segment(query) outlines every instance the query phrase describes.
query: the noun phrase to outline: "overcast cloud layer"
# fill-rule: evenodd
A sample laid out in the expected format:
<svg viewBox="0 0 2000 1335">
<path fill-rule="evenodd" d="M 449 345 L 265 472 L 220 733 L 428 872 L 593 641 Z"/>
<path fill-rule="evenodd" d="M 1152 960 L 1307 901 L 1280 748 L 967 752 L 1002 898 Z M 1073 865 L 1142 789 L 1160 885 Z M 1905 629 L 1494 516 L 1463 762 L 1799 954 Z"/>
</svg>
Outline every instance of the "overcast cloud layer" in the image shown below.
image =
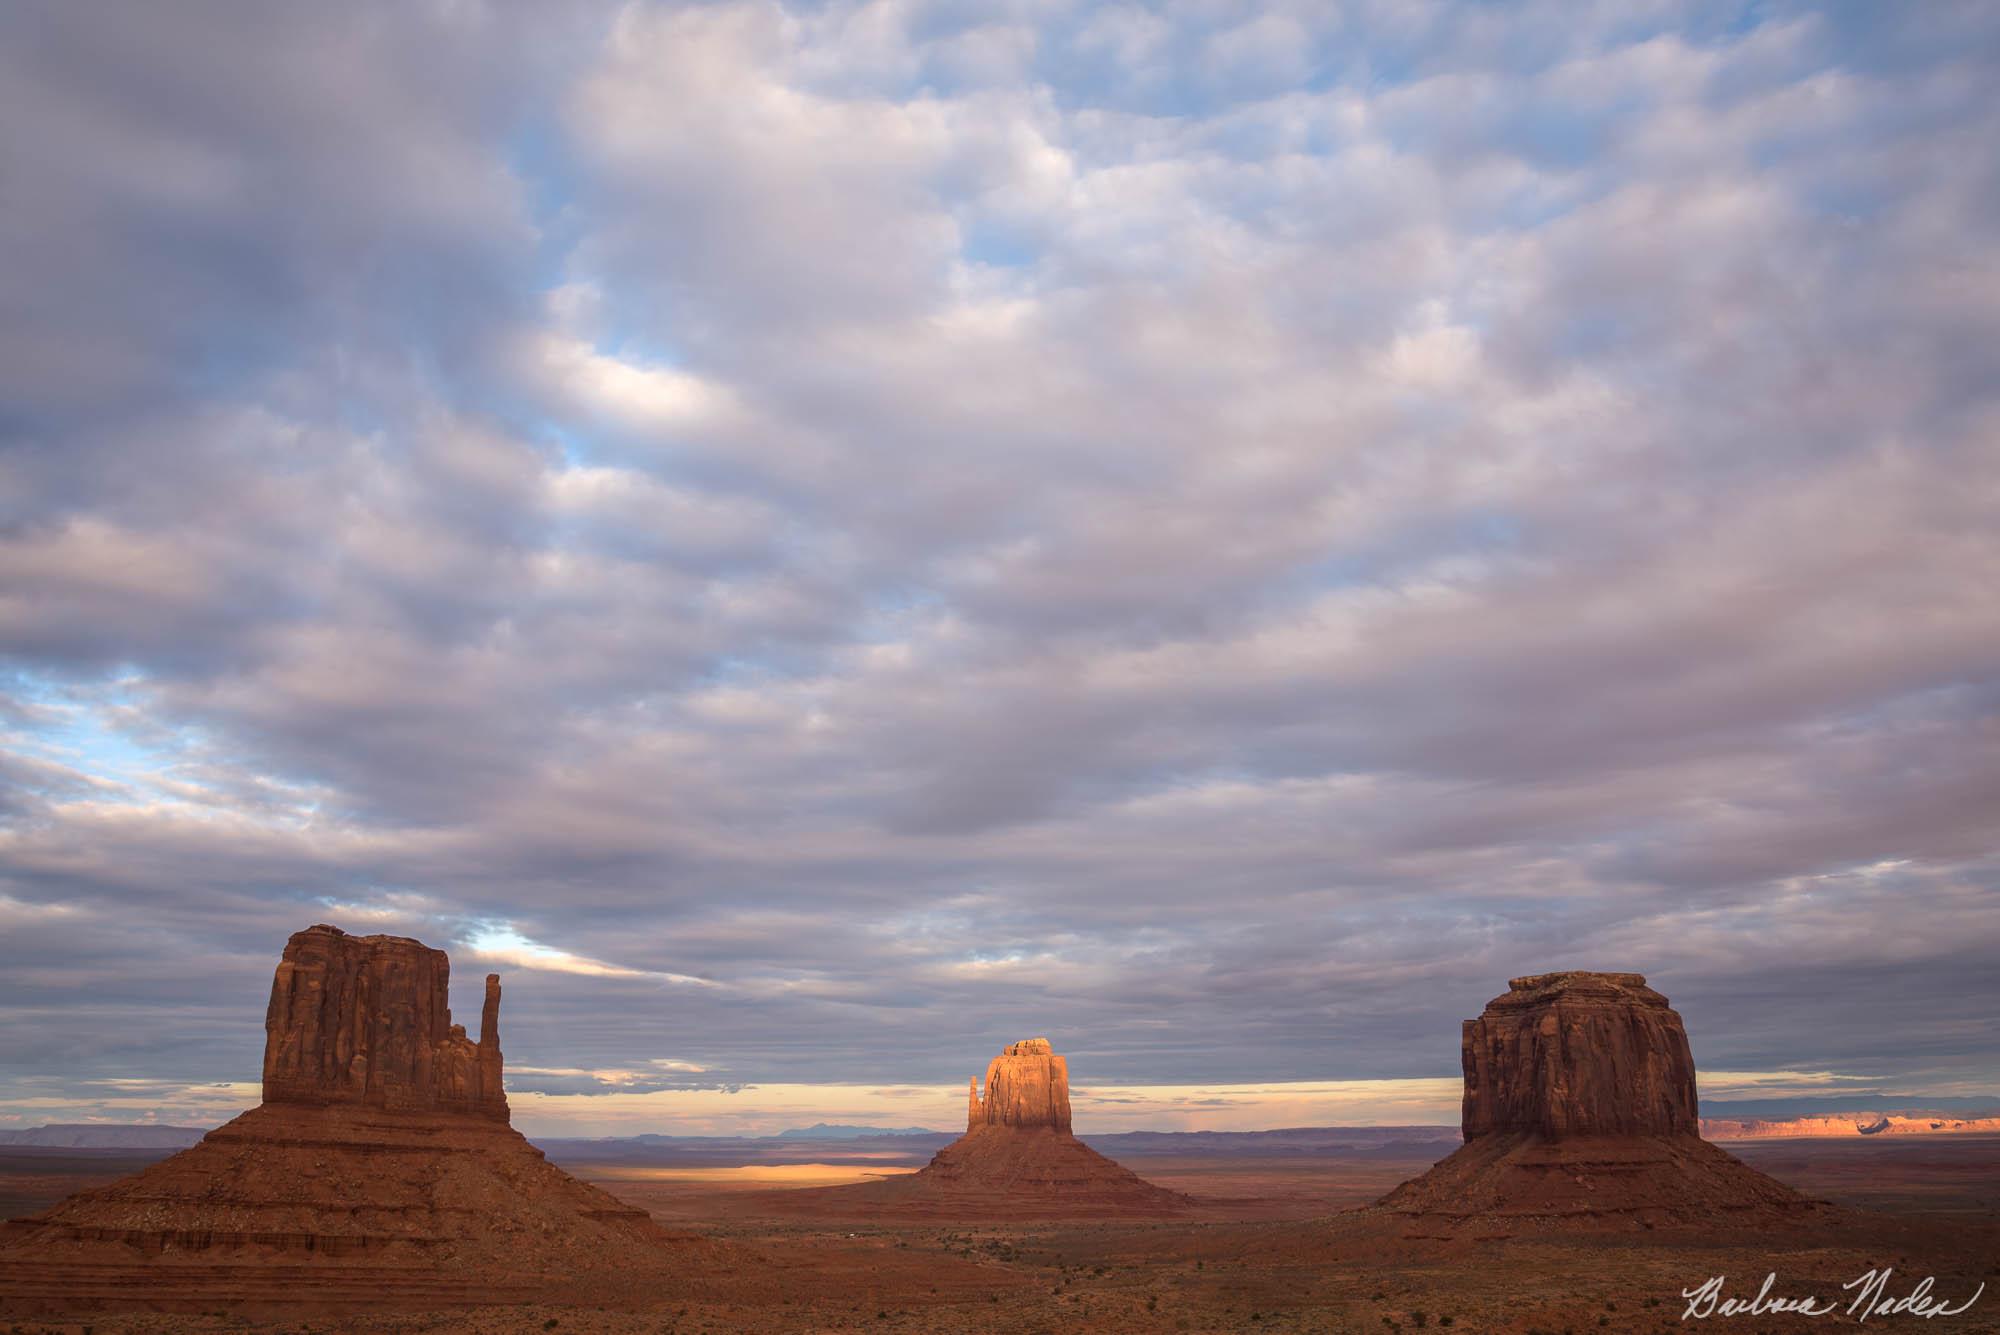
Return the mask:
<svg viewBox="0 0 2000 1335">
<path fill-rule="evenodd" d="M 8 5 L 0 13 L 0 729 L 0 1122 L 140 1115 L 188 1086 L 255 1079 L 268 976 L 286 934 L 317 920 L 449 946 L 462 1013 L 487 968 L 504 973 L 511 1089 L 567 1108 L 659 1090 L 702 1090 L 829 1083 L 955 1088 L 1006 1040 L 1047 1032 L 1089 1087 L 1452 1078 L 1458 1025 L 1517 973 L 1580 966 L 1645 971 L 1685 1014 L 1703 1067 L 1946 1096 L 1994 1089 L 2000 901 L 2000 10 L 1983 5 L 966 3 L 816 6 Z M 956 1102 L 897 1122 L 950 1125 Z"/>
</svg>

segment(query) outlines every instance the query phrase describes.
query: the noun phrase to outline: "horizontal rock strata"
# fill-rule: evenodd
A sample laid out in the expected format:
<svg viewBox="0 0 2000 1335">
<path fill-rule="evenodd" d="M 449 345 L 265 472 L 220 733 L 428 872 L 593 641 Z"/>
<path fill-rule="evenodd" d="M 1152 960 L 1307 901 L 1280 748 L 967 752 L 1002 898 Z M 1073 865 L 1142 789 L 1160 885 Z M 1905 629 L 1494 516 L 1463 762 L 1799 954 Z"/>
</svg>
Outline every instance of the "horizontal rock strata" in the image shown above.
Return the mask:
<svg viewBox="0 0 2000 1335">
<path fill-rule="evenodd" d="M 1067 1063 L 1044 1037 L 1009 1044 L 988 1066 L 983 1097 L 977 1079 L 968 1090 L 968 1131 L 936 1154 L 924 1169 L 875 1182 L 786 1193 L 786 1208 L 817 1215 L 865 1217 L 875 1213 L 905 1217 L 995 1221 L 1032 1219 L 1158 1217 L 1183 1213 L 1193 1204 L 1189 1197 L 1154 1185 L 1086 1145 L 1072 1134 Z"/>
<path fill-rule="evenodd" d="M 405 1111 L 447 1111 L 507 1119 L 498 1028 L 499 976 L 488 975 L 480 1038 L 475 1044 L 451 1018 L 448 1002 L 449 960 L 445 953 L 408 938 L 378 935 L 357 937 L 325 924 L 292 935 L 275 973 L 266 1020 L 267 1041 L 263 1069 L 264 1101 L 319 1106 L 350 1104 Z"/>
<path fill-rule="evenodd" d="M 1735 1223 L 1763 1226 L 1809 1215 L 1818 1205 L 1699 1138 L 1694 1066 L 1684 1024 L 1661 995 L 1632 973 L 1561 972 L 1518 978 L 1462 1029 L 1464 1146 L 1422 1176 L 1400 1186 L 1377 1203 L 1376 1214 L 1405 1220 L 1413 1235 L 1508 1236 L 1527 1230 Z"/>
<path fill-rule="evenodd" d="M 1462 1125 L 1466 1139 L 1497 1132 L 1517 1132 L 1548 1136 L 1696 1134 L 1698 1127 L 1694 1064 L 1681 1017 L 1638 974 L 1564 972 L 1512 979 L 1508 993 L 1491 1001 L 1480 1018 L 1464 1022 L 1462 1037 L 1464 1092 Z"/>
<path fill-rule="evenodd" d="M 354 936 L 318 925 L 291 937 L 275 973 L 267 1019 L 265 1102 L 133 1177 L 70 1198 L 38 1216 L 9 1222 L 0 1236 L 0 1313 L 130 1310 L 209 1311 L 220 1305 L 267 1311 L 345 1311 L 368 1306 L 447 1306 L 579 1293 L 602 1295 L 619 1285 L 680 1283 L 690 1260 L 721 1245 L 667 1235 L 643 1212 L 559 1170 L 508 1124 L 498 1040 L 499 981 L 489 976 L 480 1041 L 470 1042 L 445 1009 L 449 962 L 443 953 L 406 938 Z"/>
<path fill-rule="evenodd" d="M 1067 1059 L 1054 1053 L 1047 1038 L 1034 1038 L 1010 1044 L 988 1064 L 983 1100 L 976 1086 L 972 1089 L 968 1118 L 968 1132 L 988 1126 L 1023 1128 L 1048 1128 L 1064 1132 L 1071 1130 Z"/>
</svg>

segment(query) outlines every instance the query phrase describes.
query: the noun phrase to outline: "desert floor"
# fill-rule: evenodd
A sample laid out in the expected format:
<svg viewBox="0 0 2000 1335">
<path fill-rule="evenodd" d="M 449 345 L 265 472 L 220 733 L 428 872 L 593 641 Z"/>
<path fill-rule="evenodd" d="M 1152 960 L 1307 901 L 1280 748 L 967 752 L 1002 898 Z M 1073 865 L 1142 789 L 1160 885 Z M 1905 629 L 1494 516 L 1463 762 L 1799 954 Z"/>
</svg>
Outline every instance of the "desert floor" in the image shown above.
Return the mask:
<svg viewBox="0 0 2000 1335">
<path fill-rule="evenodd" d="M 1893 1267 L 1887 1293 L 1900 1297 L 1926 1275 L 1955 1307 L 1985 1283 L 1986 1293 L 1958 1317 L 1874 1316 L 1865 1329 L 2000 1332 L 2000 1137 L 1937 1138 L 1765 1141 L 1728 1146 L 1756 1167 L 1851 1211 L 1795 1237 L 1733 1235 L 1721 1227 L 1673 1236 L 1647 1232 L 1559 1242 L 1409 1243 L 1360 1235 L 1338 1216 L 1429 1166 L 1429 1158 L 1151 1155 L 1123 1159 L 1147 1179 L 1198 1197 L 1199 1207 L 1183 1220 L 1055 1223 L 997 1219 L 877 1219 L 842 1211 L 839 1196 L 810 1189 L 912 1166 L 895 1162 L 808 1163 L 739 1173 L 650 1162 L 566 1163 L 573 1172 L 652 1212 L 668 1228 L 728 1242 L 743 1263 L 672 1293 L 607 1293 L 603 1305 L 491 1307 L 423 1314 L 356 1310 L 345 1312 L 98 1313 L 64 1320 L 0 1311 L 0 1332 L 443 1332 L 1006 1331 L 1336 1331 L 1435 1330 L 1553 1334 L 1707 1328 L 1743 1332 L 1855 1329 L 1842 1286 L 1871 1268 Z M 142 1165 L 145 1156 L 0 1152 L 0 1213 L 21 1214 Z M 1777 1293 L 1841 1300 L 1843 1313 L 1811 1319 L 1770 1315 L 1683 1321 L 1682 1291 L 1724 1274 L 1730 1295 L 1750 1298 L 1767 1271 L 1778 1274 Z"/>
</svg>

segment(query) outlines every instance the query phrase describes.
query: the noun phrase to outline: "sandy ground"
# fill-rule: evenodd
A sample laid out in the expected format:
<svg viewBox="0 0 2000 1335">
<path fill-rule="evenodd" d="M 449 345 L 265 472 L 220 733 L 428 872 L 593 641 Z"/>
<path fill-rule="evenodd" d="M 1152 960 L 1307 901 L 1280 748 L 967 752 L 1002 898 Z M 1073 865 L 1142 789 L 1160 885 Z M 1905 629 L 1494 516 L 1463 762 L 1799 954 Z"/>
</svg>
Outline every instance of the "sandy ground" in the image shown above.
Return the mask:
<svg viewBox="0 0 2000 1335">
<path fill-rule="evenodd" d="M 1968 1138 L 1911 1146 L 1822 1141 L 1768 1142 L 1739 1148 L 1759 1167 L 1836 1204 L 1867 1207 L 1800 1237 L 1635 1235 L 1558 1243 L 1456 1244 L 1450 1249 L 1356 1236 L 1338 1215 L 1429 1165 L 1419 1160 L 1132 1158 L 1127 1164 L 1150 1180 L 1204 1199 L 1200 1217 L 1166 1223 L 1013 1224 L 976 1220 L 914 1223 L 793 1218 L 766 1176 L 663 1175 L 644 1166 L 592 1165 L 586 1177 L 680 1230 L 692 1228 L 741 1250 L 742 1272 L 716 1276 L 700 1301 L 636 1293 L 605 1307 L 518 1306 L 435 1313 L 299 1314 L 295 1313 L 105 1314 L 63 1321 L 0 1314 L 0 1332 L 368 1332 L 452 1335 L 524 1332 L 929 1331 L 1473 1331 L 1517 1335 L 1705 1329 L 1753 1332 L 1851 1329 L 2000 1332 L 2000 1138 Z M 1988 1292 L 1960 1316 L 1878 1315 L 1862 1326 L 1844 1312 L 1814 1319 L 1765 1316 L 1684 1321 L 1682 1291 L 1722 1274 L 1729 1295 L 1750 1298 L 1766 1272 L 1777 1272 L 1779 1293 L 1848 1301 L 1841 1285 L 1876 1267 L 1892 1268 L 1887 1294 L 1901 1297 L 1927 1275 L 1955 1306 L 1985 1282 Z M 21 1190 L 12 1165 L 0 1160 L 0 1182 Z"/>
<path fill-rule="evenodd" d="M 1194 1222 L 1307 1220 L 1365 1204 L 1429 1166 L 1429 1159 L 1352 1161 L 1318 1158 L 1288 1160 L 1147 1156 L 1127 1163 L 1148 1182 L 1198 1198 Z M 576 1170 L 584 1177 L 678 1228 L 760 1220 L 797 1221 L 803 1212 L 787 1192 L 772 1189 L 760 1170 L 745 1170 L 731 1181 L 687 1176 L 688 1171 L 595 1164 Z M 862 1206 L 851 1212 L 825 1206 L 809 1211 L 814 1217 L 864 1224 L 875 1222 Z M 850 1182 L 897 1169 L 848 1169 Z M 819 1185 L 802 1180 L 788 1185 Z"/>
</svg>

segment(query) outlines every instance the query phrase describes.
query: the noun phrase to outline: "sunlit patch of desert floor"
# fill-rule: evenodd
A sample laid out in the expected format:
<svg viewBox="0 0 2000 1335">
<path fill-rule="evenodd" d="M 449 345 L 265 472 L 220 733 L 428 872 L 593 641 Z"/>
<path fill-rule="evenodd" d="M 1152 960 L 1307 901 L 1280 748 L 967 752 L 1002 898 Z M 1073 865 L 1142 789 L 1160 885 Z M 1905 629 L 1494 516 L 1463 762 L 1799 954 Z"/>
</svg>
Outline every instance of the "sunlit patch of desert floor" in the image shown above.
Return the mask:
<svg viewBox="0 0 2000 1335">
<path fill-rule="evenodd" d="M 1124 1162 L 1147 1179 L 1202 1198 L 1201 1210 L 1186 1220 L 1068 1223 L 803 1217 L 783 1207 L 788 1190 L 887 1171 L 880 1164 L 789 1165 L 799 1176 L 593 1162 L 581 1174 L 672 1226 L 733 1242 L 757 1261 L 723 1277 L 701 1300 L 625 1298 L 621 1307 L 533 1306 L 335 1316 L 293 1312 L 104 1315 L 61 1321 L 0 1316 L 0 1334 L 235 1331 L 465 1335 L 579 1331 L 623 1335 L 737 1331 L 1062 1332 L 1491 1332 L 1501 1335 L 1581 1335 L 1586 1332 L 1903 1330 L 2000 1333 L 2000 1138 L 1966 1137 L 1906 1147 L 1815 1140 L 1762 1144 L 1744 1149 L 1758 1167 L 1849 1210 L 1801 1235 L 1745 1235 L 1721 1226 L 1671 1236 L 1643 1233 L 1554 1241 L 1434 1244 L 1346 1239 L 1329 1219 L 1428 1167 L 1428 1161 L 1308 1155 L 1259 1159 L 1135 1156 Z M 1683 1322 L 1681 1291 L 1717 1274 L 1745 1298 L 1774 1270 L 1782 1292 L 1844 1297 L 1841 1286 L 1872 1267 L 1893 1267 L 1892 1293 L 1934 1275 L 1935 1292 L 1961 1301 L 1985 1283 L 1987 1293 L 1963 1315 L 1937 1318 L 1763 1317 Z"/>
<path fill-rule="evenodd" d="M 593 1165 L 584 1178 L 628 1200 L 655 1209 L 652 1200 L 673 1200 L 676 1187 L 689 1201 L 704 1201 L 717 1192 L 849 1185 L 917 1171 L 914 1166 L 889 1164 L 879 1165 L 804 1163 L 725 1166 Z"/>
<path fill-rule="evenodd" d="M 1317 1157 L 1278 1161 L 1265 1158 L 1230 1159 L 1190 1156 L 1146 1156 L 1126 1164 L 1152 1183 L 1197 1197 L 1197 1220 L 1304 1220 L 1367 1203 L 1430 1165 L 1429 1160 L 1353 1161 Z M 763 1165 L 726 1169 L 610 1165 L 594 1163 L 577 1169 L 579 1175 L 681 1229 L 714 1221 L 797 1220 L 804 1212 L 821 1219 L 875 1222 L 865 1204 L 844 1211 L 838 1198 L 792 1196 L 781 1188 L 852 1183 L 913 1169 L 848 1165 Z M 795 1169 L 817 1170 L 824 1178 L 780 1176 Z"/>
</svg>

